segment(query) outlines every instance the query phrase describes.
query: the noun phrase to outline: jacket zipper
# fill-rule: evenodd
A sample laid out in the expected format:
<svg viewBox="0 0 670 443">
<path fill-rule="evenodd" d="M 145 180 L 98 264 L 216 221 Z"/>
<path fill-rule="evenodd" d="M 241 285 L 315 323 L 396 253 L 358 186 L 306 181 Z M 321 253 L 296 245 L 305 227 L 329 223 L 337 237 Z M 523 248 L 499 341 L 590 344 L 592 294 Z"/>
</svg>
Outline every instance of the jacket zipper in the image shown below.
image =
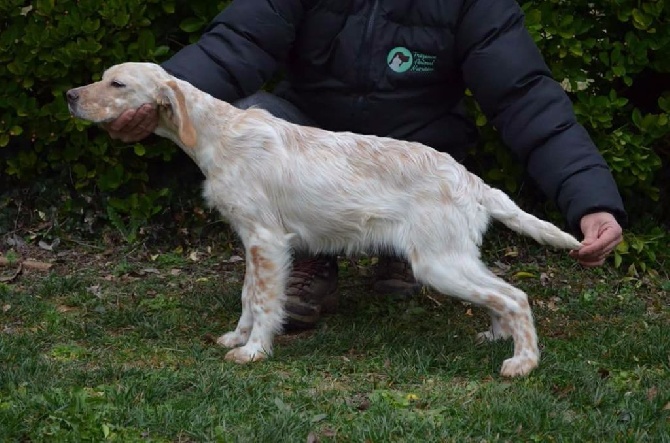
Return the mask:
<svg viewBox="0 0 670 443">
<path fill-rule="evenodd" d="M 363 60 L 360 65 L 358 75 L 361 88 L 367 89 L 369 86 L 369 82 L 365 79 L 369 72 L 371 60 L 372 34 L 376 19 L 376 15 L 379 4 L 379 0 L 375 0 L 371 9 L 371 11 L 367 19 L 364 37 L 361 45 L 361 49 L 359 52 L 359 60 Z M 364 99 L 363 91 L 362 91 L 357 100 L 357 105 L 362 106 Z"/>
</svg>

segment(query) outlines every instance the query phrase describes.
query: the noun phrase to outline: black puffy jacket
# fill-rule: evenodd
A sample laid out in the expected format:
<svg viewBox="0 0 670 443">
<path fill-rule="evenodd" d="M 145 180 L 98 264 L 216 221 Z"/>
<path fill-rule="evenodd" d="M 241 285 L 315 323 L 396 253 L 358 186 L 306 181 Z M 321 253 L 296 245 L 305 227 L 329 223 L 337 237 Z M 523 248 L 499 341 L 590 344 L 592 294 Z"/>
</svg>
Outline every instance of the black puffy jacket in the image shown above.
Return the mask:
<svg viewBox="0 0 670 443">
<path fill-rule="evenodd" d="M 514 0 L 236 0 L 214 19 L 198 42 L 181 50 L 162 65 L 170 72 L 228 103 L 252 94 L 282 69 L 286 76 L 275 92 L 297 105 L 322 128 L 386 136 L 421 142 L 462 159 L 465 149 L 476 142 L 477 132 L 463 111 L 462 101 L 465 89 L 469 88 L 506 143 L 526 166 L 528 172 L 548 197 L 555 199 L 572 229 L 578 231 L 580 217 L 603 209 L 614 214 L 622 224 L 626 218 L 623 205 L 611 173 L 584 128 L 576 122 L 572 104 L 558 83 L 554 81 L 539 51 L 524 27 L 522 10 Z"/>
</svg>

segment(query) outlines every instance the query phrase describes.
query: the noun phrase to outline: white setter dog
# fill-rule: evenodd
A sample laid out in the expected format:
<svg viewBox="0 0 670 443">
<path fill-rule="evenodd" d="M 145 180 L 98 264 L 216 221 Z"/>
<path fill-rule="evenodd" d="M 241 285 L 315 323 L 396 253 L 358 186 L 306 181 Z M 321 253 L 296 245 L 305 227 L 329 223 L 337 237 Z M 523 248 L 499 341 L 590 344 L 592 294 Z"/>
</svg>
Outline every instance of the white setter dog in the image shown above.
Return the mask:
<svg viewBox="0 0 670 443">
<path fill-rule="evenodd" d="M 225 358 L 240 363 L 262 360 L 271 354 L 274 336 L 281 331 L 284 317 L 285 289 L 293 248 L 319 253 L 394 252 L 410 261 L 416 279 L 447 295 L 487 308 L 493 321 L 490 329 L 478 335 L 480 339 L 494 340 L 512 337 L 515 354 L 502 363 L 502 376 L 524 376 L 538 365 L 540 355 L 531 310 L 525 293 L 492 274 L 481 261 L 479 248 L 490 218 L 496 219 L 515 231 L 530 236 L 538 242 L 565 249 L 580 249 L 580 242 L 553 225 L 522 211 L 506 194 L 483 183 L 449 155 L 420 144 L 381 137 L 332 132 L 288 123 L 260 109 L 240 110 L 201 91 L 150 63 L 125 63 L 108 68 L 100 81 L 68 91 L 66 96 L 73 116 L 98 123 L 112 121 L 124 111 L 149 103 L 157 105 L 161 119 L 155 133 L 173 140 L 195 161 L 205 175 L 204 199 L 221 213 L 240 236 L 246 251 L 246 272 L 241 296 L 243 309 L 236 329 L 221 336 L 217 343 L 232 349 Z"/>
</svg>

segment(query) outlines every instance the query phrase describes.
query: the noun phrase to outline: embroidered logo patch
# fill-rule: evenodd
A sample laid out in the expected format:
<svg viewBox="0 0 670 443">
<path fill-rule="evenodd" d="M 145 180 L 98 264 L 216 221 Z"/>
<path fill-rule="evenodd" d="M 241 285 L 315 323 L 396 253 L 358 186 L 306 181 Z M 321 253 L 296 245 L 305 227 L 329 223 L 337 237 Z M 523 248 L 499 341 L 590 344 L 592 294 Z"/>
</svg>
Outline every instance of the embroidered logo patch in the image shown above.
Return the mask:
<svg viewBox="0 0 670 443">
<path fill-rule="evenodd" d="M 387 64 L 394 72 L 403 73 L 407 71 L 414 72 L 433 72 L 435 68 L 434 66 L 437 58 L 436 56 L 426 54 L 410 50 L 404 47 L 398 47 L 391 49 L 387 56 Z"/>
<path fill-rule="evenodd" d="M 392 70 L 399 73 L 405 72 L 411 68 L 413 64 L 413 56 L 411 52 L 406 48 L 402 47 L 397 47 L 392 49 L 389 53 L 387 57 L 387 63 Z"/>
</svg>

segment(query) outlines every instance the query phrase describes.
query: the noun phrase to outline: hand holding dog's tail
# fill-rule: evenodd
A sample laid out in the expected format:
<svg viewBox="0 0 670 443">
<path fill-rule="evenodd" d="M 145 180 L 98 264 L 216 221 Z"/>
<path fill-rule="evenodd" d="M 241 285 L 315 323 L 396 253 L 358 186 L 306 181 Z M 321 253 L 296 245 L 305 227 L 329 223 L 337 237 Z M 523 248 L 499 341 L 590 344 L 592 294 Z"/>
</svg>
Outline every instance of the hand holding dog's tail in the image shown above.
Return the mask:
<svg viewBox="0 0 670 443">
<path fill-rule="evenodd" d="M 564 249 L 578 250 L 583 246 L 576 238 L 560 229 L 551 223 L 541 220 L 534 216 L 525 212 L 518 206 L 502 191 L 484 185 L 485 187 L 481 203 L 487 208 L 491 217 L 501 222 L 514 231 L 531 237 L 540 243 Z"/>
</svg>

